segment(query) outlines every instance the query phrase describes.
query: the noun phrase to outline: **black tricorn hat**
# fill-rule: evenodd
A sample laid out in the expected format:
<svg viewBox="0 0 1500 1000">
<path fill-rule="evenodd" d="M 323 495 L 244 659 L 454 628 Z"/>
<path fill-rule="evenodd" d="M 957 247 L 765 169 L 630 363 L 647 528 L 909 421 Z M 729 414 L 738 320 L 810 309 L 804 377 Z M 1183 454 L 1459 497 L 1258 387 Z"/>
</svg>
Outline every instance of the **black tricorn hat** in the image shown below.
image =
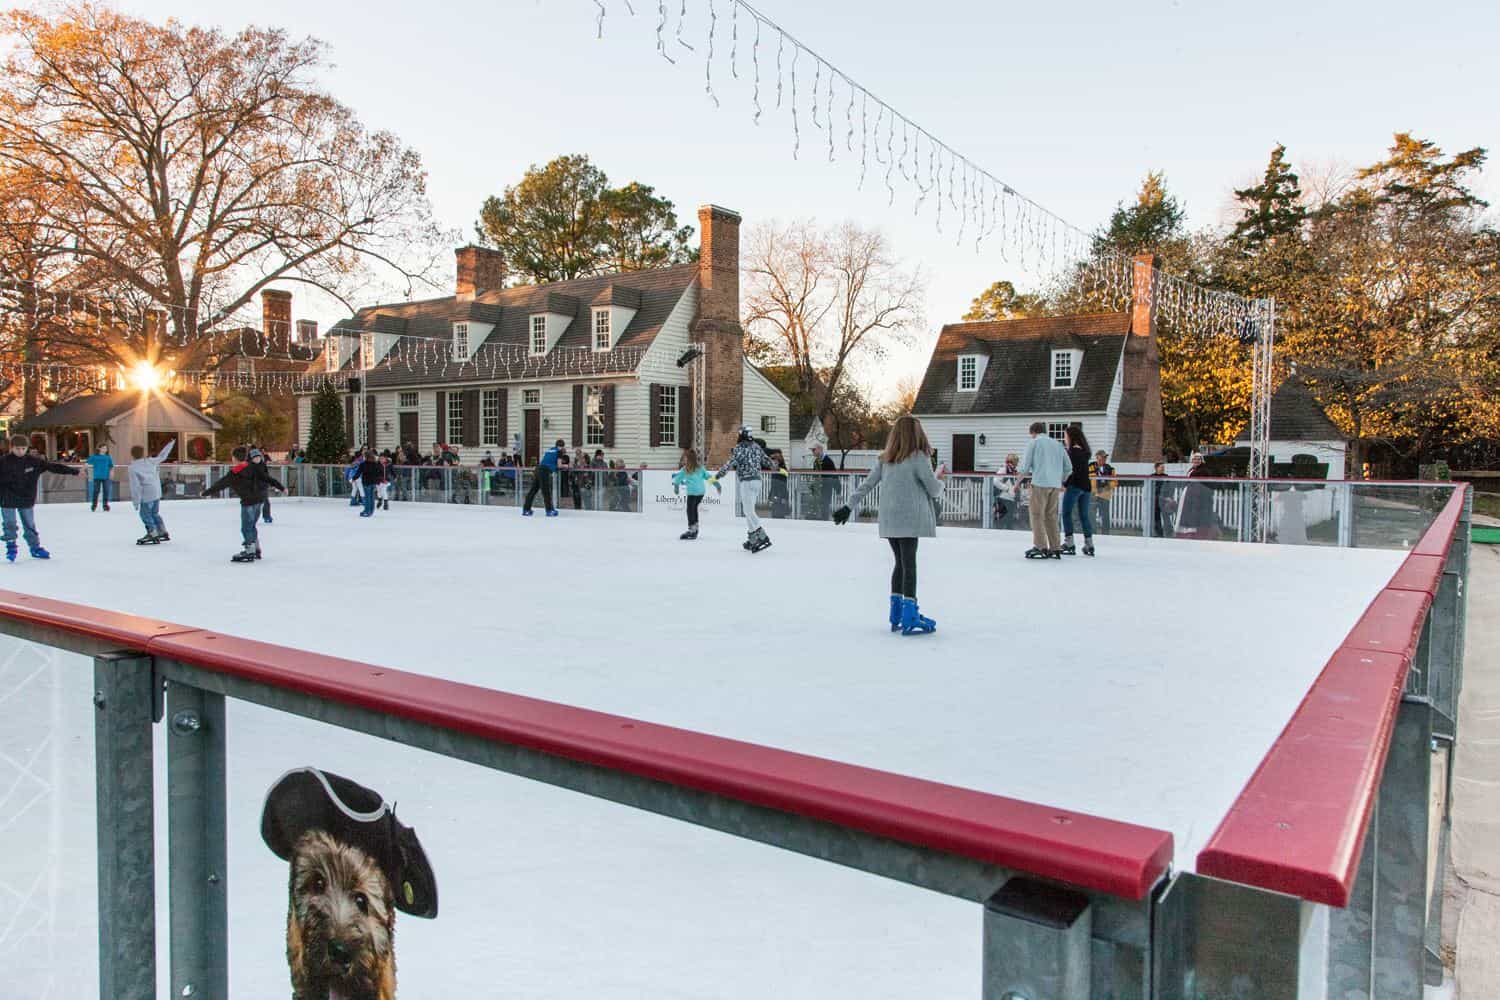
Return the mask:
<svg viewBox="0 0 1500 1000">
<path fill-rule="evenodd" d="M 392 809 L 378 793 L 341 776 L 310 767 L 293 770 L 282 776 L 267 793 L 261 821 L 262 839 L 279 858 L 290 861 L 295 844 L 306 831 L 323 830 L 344 843 L 360 848 L 380 866 L 393 888 L 396 908 L 416 917 L 435 918 L 439 907 L 434 874 L 414 830 L 398 822 Z"/>
</svg>

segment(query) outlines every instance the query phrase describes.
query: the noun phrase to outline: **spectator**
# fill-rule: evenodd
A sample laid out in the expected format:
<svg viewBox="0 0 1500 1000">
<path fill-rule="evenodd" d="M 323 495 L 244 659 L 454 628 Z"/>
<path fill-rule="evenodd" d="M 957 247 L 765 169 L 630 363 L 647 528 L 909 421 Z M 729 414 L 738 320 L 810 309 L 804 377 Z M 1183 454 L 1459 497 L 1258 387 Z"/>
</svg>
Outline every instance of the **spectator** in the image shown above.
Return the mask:
<svg viewBox="0 0 1500 1000">
<path fill-rule="evenodd" d="M 1031 438 L 1018 469 L 1021 476 L 1030 476 L 1030 523 L 1033 536 L 1033 547 L 1025 553 L 1026 559 L 1061 559 L 1059 500 L 1065 478 L 1071 474 L 1071 462 L 1064 445 L 1047 435 L 1045 422 L 1035 421 L 1028 427 Z"/>
<path fill-rule="evenodd" d="M 813 460 L 813 471 L 820 474 L 813 477 L 812 491 L 813 503 L 813 519 L 826 520 L 831 516 L 831 500 L 835 484 L 835 477 L 831 474 L 836 472 L 836 466 L 825 450 L 822 444 L 814 444 L 811 449 Z"/>
<path fill-rule="evenodd" d="M 582 502 L 581 491 L 578 476 L 574 474 L 575 463 L 564 446 L 558 457 L 558 461 L 560 481 L 560 494 L 559 501 L 565 496 L 571 496 L 574 510 L 582 509 Z M 580 449 L 577 454 L 582 454 Z"/>
<path fill-rule="evenodd" d="M 1107 452 L 1101 449 L 1095 452 L 1094 460 L 1089 466 L 1088 472 L 1094 486 L 1094 500 L 1098 515 L 1098 521 L 1103 533 L 1108 534 L 1112 532 L 1112 526 L 1110 509 L 1113 496 L 1117 485 L 1114 468 L 1107 462 Z"/>
<path fill-rule="evenodd" d="M 772 472 L 769 489 L 770 517 L 782 519 L 790 517 L 791 509 L 789 491 L 789 473 L 783 453 L 779 448 L 770 453 L 775 466 Z"/>
<path fill-rule="evenodd" d="M 497 466 L 492 451 L 487 449 L 479 463 L 479 466 L 485 468 L 493 468 Z"/>
<path fill-rule="evenodd" d="M 1178 537 L 1206 540 L 1216 540 L 1220 535 L 1217 515 L 1213 506 L 1213 488 L 1206 483 L 1189 483 L 1183 491 L 1176 533 Z M 1201 453 L 1194 452 L 1190 460 L 1189 479 L 1200 479 L 1208 477 L 1210 473 Z"/>
<path fill-rule="evenodd" d="M 88 458 L 87 462 L 91 470 L 90 495 L 90 511 L 97 510 L 99 500 L 102 495 L 104 511 L 108 512 L 110 508 L 111 474 L 114 463 L 107 446 L 100 445 L 94 454 Z"/>
<path fill-rule="evenodd" d="M 1076 554 L 1073 538 L 1073 512 L 1077 510 L 1079 523 L 1084 535 L 1084 555 L 1094 556 L 1092 514 L 1091 510 L 1092 484 L 1089 473 L 1090 450 L 1081 424 L 1073 423 L 1064 429 L 1064 442 L 1072 469 L 1065 482 L 1065 490 L 1062 506 L 1062 521 L 1064 533 L 1062 552 L 1066 555 Z"/>
<path fill-rule="evenodd" d="M 1152 479 L 1158 481 L 1153 483 L 1154 498 L 1152 515 L 1154 537 L 1166 537 L 1169 533 L 1166 529 L 1170 526 L 1177 507 L 1177 502 L 1172 490 L 1168 485 L 1159 481 L 1170 478 L 1167 472 L 1165 462 L 1158 461 L 1153 464 Z"/>
<path fill-rule="evenodd" d="M 996 496 L 994 515 L 996 526 L 1005 529 L 1016 527 L 1019 523 L 1019 514 L 1023 503 L 1024 489 L 1018 469 L 1020 457 L 1014 453 L 1008 453 L 1005 459 L 1004 464 L 994 477 Z"/>
</svg>

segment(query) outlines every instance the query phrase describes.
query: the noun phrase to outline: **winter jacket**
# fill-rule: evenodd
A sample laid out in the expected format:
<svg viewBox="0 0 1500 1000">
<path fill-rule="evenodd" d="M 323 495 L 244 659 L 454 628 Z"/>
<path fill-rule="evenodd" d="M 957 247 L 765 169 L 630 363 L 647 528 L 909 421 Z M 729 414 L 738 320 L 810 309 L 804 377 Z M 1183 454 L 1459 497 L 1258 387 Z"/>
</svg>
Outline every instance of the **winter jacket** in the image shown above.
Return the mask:
<svg viewBox="0 0 1500 1000">
<path fill-rule="evenodd" d="M 43 472 L 77 476 L 79 472 L 78 468 L 51 462 L 40 456 L 30 454 L 18 456 L 8 450 L 0 459 L 0 508 L 13 509 L 27 509 L 35 505 L 38 480 Z"/>
<path fill-rule="evenodd" d="M 773 464 L 766 452 L 759 444 L 753 441 L 745 441 L 735 445 L 728 461 L 719 469 L 716 475 L 721 477 L 733 468 L 740 482 L 760 479 L 760 470 L 773 468 Z"/>
<path fill-rule="evenodd" d="M 548 449 L 543 453 L 538 462 L 538 467 L 556 471 L 559 460 L 560 448 L 553 447 Z"/>
<path fill-rule="evenodd" d="M 268 473 L 263 464 L 245 461 L 232 466 L 229 472 L 203 490 L 204 496 L 213 496 L 227 489 L 239 497 L 242 506 L 253 506 L 264 502 L 268 497 L 269 487 L 284 492 L 282 484 Z"/>
<path fill-rule="evenodd" d="M 1079 489 L 1088 492 L 1092 492 L 1092 482 L 1089 475 L 1089 468 L 1090 462 L 1087 448 L 1081 445 L 1076 445 L 1066 450 L 1071 464 L 1071 473 L 1063 483 L 1066 487 Z"/>
<path fill-rule="evenodd" d="M 703 496 L 706 491 L 706 486 L 712 474 L 705 468 L 700 466 L 690 472 L 684 469 L 678 471 L 673 475 L 672 480 L 674 487 L 685 486 L 688 496 Z"/>
<path fill-rule="evenodd" d="M 1088 469 L 1089 475 L 1095 480 L 1094 492 L 1099 500 L 1104 501 L 1111 499 L 1117 486 L 1115 478 L 1115 469 L 1109 463 L 1090 462 Z"/>
<path fill-rule="evenodd" d="M 384 468 L 378 460 L 362 461 L 359 467 L 359 477 L 363 485 L 368 486 L 377 485 L 386 481 L 386 473 Z"/>
<path fill-rule="evenodd" d="M 1019 471 L 1024 475 L 1030 475 L 1033 487 L 1059 489 L 1072 471 L 1072 463 L 1063 444 L 1044 433 L 1031 439 L 1023 455 Z"/>
<path fill-rule="evenodd" d="M 88 457 L 86 461 L 92 471 L 92 478 L 98 480 L 109 480 L 115 462 L 112 457 L 106 454 L 96 454 Z"/>
<path fill-rule="evenodd" d="M 143 502 L 159 501 L 162 496 L 159 472 L 159 466 L 169 455 L 175 444 L 174 439 L 169 441 L 156 456 L 146 456 L 132 461 L 128 467 L 128 473 L 132 502 L 136 506 Z"/>
<path fill-rule="evenodd" d="M 878 462 L 850 497 L 846 506 L 854 510 L 878 484 L 881 488 L 878 519 L 879 536 L 883 538 L 935 537 L 937 524 L 937 506 L 943 494 L 943 487 L 933 470 L 928 454 L 917 452 L 895 465 Z"/>
</svg>

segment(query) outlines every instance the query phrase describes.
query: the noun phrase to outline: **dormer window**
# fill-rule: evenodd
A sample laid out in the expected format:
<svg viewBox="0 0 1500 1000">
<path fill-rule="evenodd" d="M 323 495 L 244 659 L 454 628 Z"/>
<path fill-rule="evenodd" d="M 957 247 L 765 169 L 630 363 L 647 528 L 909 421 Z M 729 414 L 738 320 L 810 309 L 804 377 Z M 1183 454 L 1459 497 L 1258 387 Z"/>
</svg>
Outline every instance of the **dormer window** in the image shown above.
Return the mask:
<svg viewBox="0 0 1500 1000">
<path fill-rule="evenodd" d="M 594 351 L 607 351 L 611 349 L 611 317 L 610 310 L 606 308 L 593 310 Z"/>
<path fill-rule="evenodd" d="M 1052 355 L 1052 389 L 1059 389 L 1073 388 L 1076 381 L 1076 375 L 1082 352 L 1069 350 L 1053 350 Z"/>
<path fill-rule="evenodd" d="M 539 314 L 530 317 L 530 354 L 535 355 L 544 355 L 547 351 L 547 323 L 545 315 Z"/>
<path fill-rule="evenodd" d="M 468 343 L 469 327 L 467 323 L 454 323 L 452 329 L 451 360 L 460 363 L 467 361 L 469 357 Z"/>
<path fill-rule="evenodd" d="M 976 391 L 978 384 L 978 357 L 971 355 L 966 355 L 958 358 L 958 391 Z"/>
</svg>

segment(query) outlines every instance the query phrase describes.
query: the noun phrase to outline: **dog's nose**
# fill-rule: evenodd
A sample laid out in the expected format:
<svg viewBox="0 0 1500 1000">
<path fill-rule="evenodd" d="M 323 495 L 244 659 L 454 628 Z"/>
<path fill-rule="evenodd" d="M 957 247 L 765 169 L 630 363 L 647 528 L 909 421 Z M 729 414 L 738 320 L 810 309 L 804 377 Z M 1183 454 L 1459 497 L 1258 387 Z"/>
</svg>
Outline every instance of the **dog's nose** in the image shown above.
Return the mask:
<svg viewBox="0 0 1500 1000">
<path fill-rule="evenodd" d="M 333 961 L 345 964 L 349 962 L 352 956 L 350 948 L 344 943 L 338 940 L 331 940 L 328 945 L 328 950 L 329 956 Z"/>
</svg>

